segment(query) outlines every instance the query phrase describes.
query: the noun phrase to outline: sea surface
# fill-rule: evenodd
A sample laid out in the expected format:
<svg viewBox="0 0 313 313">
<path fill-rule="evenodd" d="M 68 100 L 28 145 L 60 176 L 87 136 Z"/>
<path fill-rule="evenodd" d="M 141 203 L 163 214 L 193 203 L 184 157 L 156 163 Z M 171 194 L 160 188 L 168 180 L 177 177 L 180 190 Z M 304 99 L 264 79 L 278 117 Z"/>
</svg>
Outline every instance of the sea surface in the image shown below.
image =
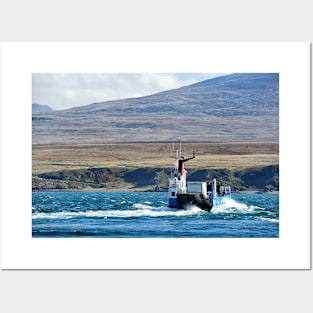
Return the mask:
<svg viewBox="0 0 313 313">
<path fill-rule="evenodd" d="M 226 209 L 207 212 L 195 207 L 185 210 L 171 209 L 167 207 L 168 200 L 166 192 L 36 192 L 32 193 L 32 237 L 49 237 L 60 238 L 64 237 L 119 238 L 227 238 L 279 238 L 279 195 L 267 194 L 233 194 L 231 199 L 227 199 L 227 205 Z"/>
</svg>

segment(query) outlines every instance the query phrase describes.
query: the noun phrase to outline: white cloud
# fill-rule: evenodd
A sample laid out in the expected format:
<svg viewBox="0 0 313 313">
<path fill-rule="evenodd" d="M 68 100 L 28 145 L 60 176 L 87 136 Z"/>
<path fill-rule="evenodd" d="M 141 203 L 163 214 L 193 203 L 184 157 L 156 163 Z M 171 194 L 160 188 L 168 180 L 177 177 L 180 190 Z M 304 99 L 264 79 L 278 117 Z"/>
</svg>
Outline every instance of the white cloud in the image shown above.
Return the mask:
<svg viewBox="0 0 313 313">
<path fill-rule="evenodd" d="M 97 102 L 143 96 L 148 95 L 162 91 L 176 88 L 210 78 L 219 74 L 190 74 L 184 73 L 180 74 L 166 73 L 133 73 L 115 74 L 69 73 L 33 73 L 33 98 L 31 102 L 48 105 L 55 109 L 65 109 L 77 106 L 85 105 Z"/>
</svg>

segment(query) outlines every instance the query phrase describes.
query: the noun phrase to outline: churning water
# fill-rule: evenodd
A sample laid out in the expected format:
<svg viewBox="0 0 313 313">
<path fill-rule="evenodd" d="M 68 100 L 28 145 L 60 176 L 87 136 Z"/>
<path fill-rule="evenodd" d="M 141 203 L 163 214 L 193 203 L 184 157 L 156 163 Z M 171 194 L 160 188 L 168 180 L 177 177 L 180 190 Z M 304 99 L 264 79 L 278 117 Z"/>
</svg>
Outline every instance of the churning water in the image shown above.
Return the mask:
<svg viewBox="0 0 313 313">
<path fill-rule="evenodd" d="M 233 194 L 232 199 L 228 199 L 226 209 L 213 209 L 210 213 L 195 207 L 185 210 L 171 209 L 167 207 L 167 193 L 147 192 L 32 192 L 32 237 L 79 237 L 122 238 L 225 238 L 251 237 L 256 238 L 279 238 L 279 195 L 261 194 Z"/>
</svg>

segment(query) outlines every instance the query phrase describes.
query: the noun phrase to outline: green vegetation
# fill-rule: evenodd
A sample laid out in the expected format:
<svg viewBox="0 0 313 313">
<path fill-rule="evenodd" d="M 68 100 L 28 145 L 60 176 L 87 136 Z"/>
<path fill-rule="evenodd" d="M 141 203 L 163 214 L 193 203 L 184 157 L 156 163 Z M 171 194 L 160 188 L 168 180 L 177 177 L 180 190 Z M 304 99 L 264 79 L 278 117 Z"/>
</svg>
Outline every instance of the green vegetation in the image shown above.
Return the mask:
<svg viewBox="0 0 313 313">
<path fill-rule="evenodd" d="M 166 190 L 171 166 L 173 162 L 172 143 L 117 143 L 119 144 L 61 145 L 33 145 L 33 171 L 32 182 L 33 190 L 98 190 L 108 191 L 119 190 Z M 279 189 L 278 143 L 194 143 L 185 145 L 184 155 L 192 155 L 192 151 L 196 151 L 196 159 L 187 163 L 188 175 L 188 180 L 204 180 L 208 181 L 214 178 L 232 186 L 233 190 L 240 191 L 258 190 L 263 192 L 280 190 Z"/>
<path fill-rule="evenodd" d="M 161 168 L 154 169 L 148 168 L 143 168 L 130 170 L 126 169 L 90 168 L 91 169 L 70 170 L 66 170 L 36 175 L 33 175 L 33 190 L 54 189 L 93 189 L 112 190 L 116 189 L 123 190 L 166 190 L 168 179 L 170 174 L 170 170 Z M 231 185 L 234 191 L 256 190 L 269 191 L 279 191 L 279 169 L 277 165 L 264 167 L 246 169 L 239 171 L 235 171 L 226 169 L 202 170 L 189 170 L 189 180 L 211 180 L 215 178 L 223 183 Z"/>
</svg>

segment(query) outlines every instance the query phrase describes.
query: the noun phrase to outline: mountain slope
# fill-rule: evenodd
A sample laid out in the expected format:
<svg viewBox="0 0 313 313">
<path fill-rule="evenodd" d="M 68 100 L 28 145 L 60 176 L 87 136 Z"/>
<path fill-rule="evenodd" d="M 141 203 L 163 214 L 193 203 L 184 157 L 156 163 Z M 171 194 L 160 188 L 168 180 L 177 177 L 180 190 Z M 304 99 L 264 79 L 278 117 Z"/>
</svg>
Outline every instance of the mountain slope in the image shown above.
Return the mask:
<svg viewBox="0 0 313 313">
<path fill-rule="evenodd" d="M 32 106 L 32 111 L 33 113 L 44 112 L 49 112 L 53 111 L 53 109 L 47 105 L 43 105 L 35 103 L 33 103 Z"/>
<path fill-rule="evenodd" d="M 279 99 L 279 74 L 273 73 L 242 73 L 222 76 L 204 81 L 188 86 L 143 97 L 96 103 L 67 110 L 33 114 L 33 143 L 90 142 L 131 141 L 165 141 L 170 140 L 174 137 L 194 141 L 271 141 L 278 142 Z"/>
</svg>

